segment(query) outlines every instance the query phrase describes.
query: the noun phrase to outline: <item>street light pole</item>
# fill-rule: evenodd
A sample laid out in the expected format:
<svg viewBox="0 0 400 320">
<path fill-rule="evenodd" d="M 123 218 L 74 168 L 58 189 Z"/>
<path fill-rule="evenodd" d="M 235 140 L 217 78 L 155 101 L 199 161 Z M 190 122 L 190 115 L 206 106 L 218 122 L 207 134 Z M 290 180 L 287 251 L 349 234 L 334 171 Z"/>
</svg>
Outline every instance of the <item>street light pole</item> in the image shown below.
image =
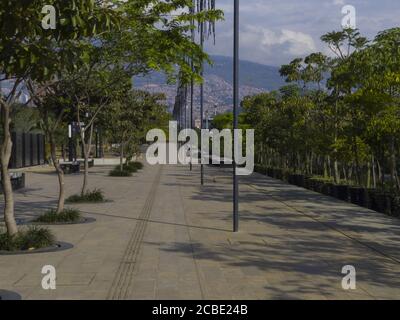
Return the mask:
<svg viewBox="0 0 400 320">
<path fill-rule="evenodd" d="M 190 129 L 194 130 L 194 118 L 193 114 L 194 98 L 194 80 L 192 75 L 191 79 L 190 88 Z M 194 25 L 194 21 L 192 18 L 191 23 L 191 39 L 192 43 L 195 43 L 195 34 Z M 193 169 L 192 159 L 193 153 L 193 146 L 191 146 L 190 153 L 191 160 L 190 163 L 190 171 L 194 170 Z M 192 2 L 193 8 L 190 9 L 190 13 L 194 14 L 195 9 L 195 4 L 194 0 Z M 191 71 L 194 72 L 194 68 L 193 59 L 191 56 Z"/>
<path fill-rule="evenodd" d="M 201 69 L 201 76 L 203 79 L 203 81 L 200 86 L 200 120 L 201 122 L 200 127 L 201 131 L 203 128 L 203 124 L 204 118 L 203 120 L 204 104 L 204 62 L 202 62 Z M 204 22 L 200 22 L 200 44 L 202 51 L 204 47 Z M 201 185 L 204 185 L 204 167 L 202 159 L 203 159 L 203 151 L 201 147 Z M 203 4 L 201 1 L 200 10 L 201 11 L 203 11 Z"/>
<path fill-rule="evenodd" d="M 234 119 L 233 121 L 234 137 L 236 137 L 235 130 L 238 129 L 238 120 L 239 98 L 239 0 L 234 0 L 234 60 L 234 104 L 233 109 Z M 236 155 L 234 150 L 233 155 L 233 231 L 238 233 L 239 229 L 239 188 L 238 177 L 236 173 L 237 166 L 236 159 Z M 234 145 L 237 143 L 234 141 Z"/>
</svg>

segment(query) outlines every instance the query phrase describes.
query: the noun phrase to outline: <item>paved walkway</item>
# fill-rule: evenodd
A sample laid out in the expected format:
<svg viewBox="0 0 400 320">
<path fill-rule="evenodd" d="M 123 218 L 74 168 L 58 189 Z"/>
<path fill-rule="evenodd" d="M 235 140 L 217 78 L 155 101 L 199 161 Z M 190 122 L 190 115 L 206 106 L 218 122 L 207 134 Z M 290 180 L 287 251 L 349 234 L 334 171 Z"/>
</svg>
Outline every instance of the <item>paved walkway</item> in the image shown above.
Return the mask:
<svg viewBox="0 0 400 320">
<path fill-rule="evenodd" d="M 91 186 L 103 189 L 110 202 L 96 205 L 79 205 L 85 216 L 95 218 L 97 222 L 80 225 L 51 227 L 59 240 L 72 243 L 75 248 L 62 252 L 12 256 L 0 256 L 0 289 L 16 291 L 25 299 L 400 299 L 400 254 L 398 248 L 400 237 L 400 221 L 386 216 L 256 174 L 241 179 L 241 221 L 239 234 L 232 233 L 231 176 L 228 170 L 206 166 L 206 185 L 199 187 L 199 167 L 192 172 L 182 166 L 147 167 L 131 178 L 109 178 L 106 168 L 91 168 Z M 30 188 L 17 193 L 17 210 L 19 218 L 36 215 L 55 204 L 56 190 L 56 176 L 48 173 L 29 173 L 27 184 Z M 57 290 L 47 292 L 41 288 L 41 267 L 48 264 L 57 268 Z M 357 289 L 349 291 L 341 289 L 342 269 L 346 265 L 353 265 L 357 271 Z M 81 176 L 67 176 L 68 194 L 81 183 Z"/>
</svg>

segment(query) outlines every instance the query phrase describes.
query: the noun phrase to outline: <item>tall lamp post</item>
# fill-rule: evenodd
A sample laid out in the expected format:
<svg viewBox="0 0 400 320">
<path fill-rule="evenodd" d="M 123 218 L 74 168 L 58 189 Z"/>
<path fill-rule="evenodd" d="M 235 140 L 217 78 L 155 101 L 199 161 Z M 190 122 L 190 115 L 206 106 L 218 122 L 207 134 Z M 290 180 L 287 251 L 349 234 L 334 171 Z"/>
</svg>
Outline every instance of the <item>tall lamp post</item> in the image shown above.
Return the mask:
<svg viewBox="0 0 400 320">
<path fill-rule="evenodd" d="M 204 117 L 203 119 L 204 113 L 203 115 L 204 109 L 204 83 L 203 81 L 200 85 L 200 120 L 201 122 L 200 127 L 201 131 L 203 129 L 203 125 Z M 204 22 L 200 22 L 200 44 L 202 51 L 204 47 Z M 201 172 L 200 171 L 201 179 L 201 185 L 204 185 L 204 167 L 202 159 L 203 159 L 203 151 L 201 151 L 201 164 L 200 168 Z M 204 71 L 204 63 L 202 62 L 200 75 L 203 79 Z M 203 1 L 201 1 L 200 6 L 201 13 L 204 9 L 203 5 Z"/>
<path fill-rule="evenodd" d="M 194 80 L 192 75 L 191 79 L 190 88 L 190 129 L 194 129 L 194 118 L 193 114 L 194 98 Z M 194 44 L 195 42 L 195 34 L 194 25 L 194 21 L 192 18 L 191 23 L 191 40 Z M 192 161 L 193 151 L 192 147 L 191 145 L 190 154 L 191 158 L 190 163 L 190 171 L 192 171 L 193 167 Z M 195 4 L 194 0 L 192 2 L 193 7 L 190 10 L 190 14 L 194 14 L 195 9 Z M 194 69 L 193 59 L 191 59 L 191 70 L 193 73 Z"/>
<path fill-rule="evenodd" d="M 233 123 L 234 137 L 236 137 L 235 129 L 238 129 L 238 120 L 239 98 L 239 0 L 234 0 L 234 57 L 233 61 L 234 67 L 234 102 L 233 111 L 234 117 Z M 236 155 L 233 151 L 233 231 L 238 233 L 239 229 L 239 188 L 238 177 L 236 173 L 237 164 L 236 163 Z"/>
</svg>

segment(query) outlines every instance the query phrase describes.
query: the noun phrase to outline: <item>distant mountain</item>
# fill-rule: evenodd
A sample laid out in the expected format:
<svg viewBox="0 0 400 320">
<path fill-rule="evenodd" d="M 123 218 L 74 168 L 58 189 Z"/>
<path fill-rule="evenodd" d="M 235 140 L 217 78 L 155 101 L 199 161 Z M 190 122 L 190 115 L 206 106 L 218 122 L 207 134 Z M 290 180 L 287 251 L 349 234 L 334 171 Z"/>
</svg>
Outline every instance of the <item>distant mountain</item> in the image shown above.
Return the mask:
<svg viewBox="0 0 400 320">
<path fill-rule="evenodd" d="M 284 79 L 279 75 L 279 67 L 265 65 L 243 60 L 240 60 L 240 79 L 241 85 L 271 91 L 279 89 L 281 86 L 285 85 Z M 231 85 L 233 85 L 233 60 L 231 57 L 219 56 L 211 56 L 213 63 L 212 65 L 206 64 L 204 73 L 206 78 L 210 76 L 217 76 Z M 135 78 L 135 86 L 142 87 L 149 84 L 160 85 L 166 84 L 166 80 L 165 76 L 159 73 L 152 73 L 151 75 L 144 77 L 139 77 Z"/>
<path fill-rule="evenodd" d="M 239 69 L 240 67 L 240 82 L 242 86 L 252 87 L 269 91 L 277 90 L 283 85 L 285 84 L 284 80 L 279 73 L 279 67 L 264 65 L 244 60 L 240 60 Z M 205 69 L 205 75 L 215 75 L 222 78 L 228 83 L 233 84 L 233 59 L 229 57 L 219 56 L 212 56 L 213 66 L 207 65 Z"/>
<path fill-rule="evenodd" d="M 233 59 L 229 57 L 217 56 L 210 56 L 214 64 L 205 66 L 205 110 L 208 110 L 209 114 L 220 113 L 231 110 L 232 106 L 233 76 Z M 285 84 L 284 79 L 280 76 L 278 67 L 264 65 L 242 60 L 240 62 L 240 95 L 242 99 L 245 96 L 278 89 Z M 176 89 L 176 85 L 167 85 L 166 78 L 163 74 L 157 73 L 153 73 L 144 77 L 138 77 L 134 79 L 134 87 L 152 92 L 162 92 L 166 94 L 167 98 L 167 103 L 171 109 L 175 101 Z M 195 88 L 195 111 L 199 114 L 199 88 Z"/>
</svg>

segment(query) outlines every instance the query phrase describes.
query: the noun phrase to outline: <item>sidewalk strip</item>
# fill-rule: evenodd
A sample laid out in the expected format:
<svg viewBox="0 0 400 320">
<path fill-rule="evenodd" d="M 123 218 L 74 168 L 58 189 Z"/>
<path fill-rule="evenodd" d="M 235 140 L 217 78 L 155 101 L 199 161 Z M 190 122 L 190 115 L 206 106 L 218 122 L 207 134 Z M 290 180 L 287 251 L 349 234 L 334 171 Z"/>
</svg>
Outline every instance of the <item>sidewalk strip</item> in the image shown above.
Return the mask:
<svg viewBox="0 0 400 320">
<path fill-rule="evenodd" d="M 159 168 L 150 190 L 143 208 L 134 229 L 133 228 L 132 234 L 122 259 L 110 290 L 107 297 L 108 300 L 117 300 L 126 299 L 128 296 L 137 259 L 145 233 L 154 202 L 162 171 L 162 166 L 159 166 Z"/>
</svg>

